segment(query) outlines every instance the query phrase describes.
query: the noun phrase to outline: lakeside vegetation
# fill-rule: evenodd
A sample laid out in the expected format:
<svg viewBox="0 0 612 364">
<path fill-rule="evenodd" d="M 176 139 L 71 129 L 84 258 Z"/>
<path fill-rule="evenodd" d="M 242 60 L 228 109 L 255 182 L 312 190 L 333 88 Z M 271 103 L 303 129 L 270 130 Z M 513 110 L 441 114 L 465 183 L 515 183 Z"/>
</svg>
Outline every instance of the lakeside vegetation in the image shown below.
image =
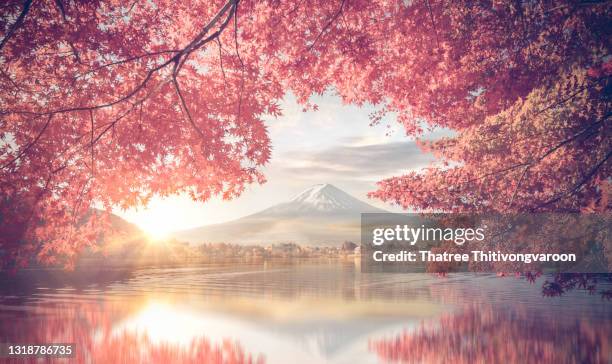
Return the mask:
<svg viewBox="0 0 612 364">
<path fill-rule="evenodd" d="M 217 263 L 228 262 L 257 262 L 274 259 L 353 259 L 359 256 L 360 247 L 355 243 L 348 241 L 339 246 L 306 246 L 291 242 L 269 244 L 243 245 L 228 243 L 204 243 L 195 245 L 175 240 L 152 242 L 145 239 L 139 239 L 126 244 L 110 244 L 103 249 L 90 249 L 83 253 L 77 261 L 76 268 L 101 267 L 107 266 L 118 267 L 135 267 L 148 265 Z"/>
</svg>

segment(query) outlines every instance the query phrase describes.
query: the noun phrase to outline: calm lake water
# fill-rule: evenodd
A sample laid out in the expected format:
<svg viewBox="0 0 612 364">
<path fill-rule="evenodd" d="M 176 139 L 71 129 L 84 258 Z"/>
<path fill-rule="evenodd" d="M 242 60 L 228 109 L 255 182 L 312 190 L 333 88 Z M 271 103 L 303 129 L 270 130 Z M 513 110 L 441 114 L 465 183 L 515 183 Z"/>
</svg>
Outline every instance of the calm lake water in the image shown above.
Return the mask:
<svg viewBox="0 0 612 364">
<path fill-rule="evenodd" d="M 534 282 L 515 277 L 497 277 L 493 275 L 454 275 L 443 278 L 425 274 L 365 274 L 352 262 L 220 265 L 179 268 L 147 268 L 128 273 L 108 272 L 68 279 L 61 274 L 34 274 L 3 281 L 0 286 L 0 342 L 25 343 L 76 343 L 77 353 L 72 362 L 160 362 L 177 361 L 216 362 L 321 363 L 432 362 L 552 362 L 612 363 L 612 304 L 598 295 L 590 295 L 583 290 L 573 290 L 559 297 L 547 297 L 542 294 L 543 276 Z"/>
</svg>

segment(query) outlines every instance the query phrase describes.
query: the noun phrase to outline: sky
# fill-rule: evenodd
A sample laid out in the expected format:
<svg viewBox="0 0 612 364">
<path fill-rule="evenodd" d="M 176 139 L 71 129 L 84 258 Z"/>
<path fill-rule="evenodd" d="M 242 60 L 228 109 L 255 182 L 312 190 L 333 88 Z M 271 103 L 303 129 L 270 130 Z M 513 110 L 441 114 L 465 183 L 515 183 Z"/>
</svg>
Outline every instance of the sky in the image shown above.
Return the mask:
<svg viewBox="0 0 612 364">
<path fill-rule="evenodd" d="M 250 185 L 239 198 L 229 201 L 216 198 L 204 203 L 192 201 L 188 196 L 175 196 L 162 199 L 154 198 L 146 208 L 132 209 L 125 211 L 116 210 L 116 214 L 146 230 L 161 235 L 165 233 L 233 220 L 259 211 L 278 203 L 287 201 L 314 184 L 329 183 L 357 198 L 374 206 L 390 211 L 399 212 L 399 208 L 367 197 L 367 193 L 376 190 L 376 182 L 384 178 L 401 175 L 412 170 L 417 170 L 431 164 L 433 157 L 421 151 L 412 138 L 406 136 L 401 126 L 390 116 L 378 125 L 371 126 L 369 116 L 375 109 L 372 105 L 360 106 L 343 104 L 338 96 L 328 94 L 311 99 L 320 108 L 316 111 L 303 112 L 293 96 L 288 94 L 281 104 L 283 116 L 265 119 L 272 143 L 272 157 L 268 165 L 263 168 L 267 181 L 264 185 Z M 434 137 L 444 135 L 443 130 L 430 135 Z"/>
</svg>

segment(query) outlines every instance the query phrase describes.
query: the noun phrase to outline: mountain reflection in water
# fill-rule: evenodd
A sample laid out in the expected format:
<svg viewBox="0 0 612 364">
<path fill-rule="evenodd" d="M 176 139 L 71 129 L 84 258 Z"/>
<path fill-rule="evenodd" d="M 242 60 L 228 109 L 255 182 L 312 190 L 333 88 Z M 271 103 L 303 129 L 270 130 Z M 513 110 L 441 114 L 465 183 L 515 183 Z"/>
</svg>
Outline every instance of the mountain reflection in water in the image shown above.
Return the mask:
<svg viewBox="0 0 612 364">
<path fill-rule="evenodd" d="M 0 342 L 23 343 L 77 343 L 75 362 L 84 363 L 197 363 L 283 363 L 468 362 L 609 363 L 611 357 L 612 305 L 598 296 L 581 291 L 572 291 L 560 297 L 543 297 L 540 284 L 514 278 L 499 278 L 492 275 L 456 275 L 444 278 L 423 274 L 361 274 L 355 265 L 334 262 L 325 264 L 214 266 L 142 269 L 120 279 L 90 284 L 86 282 L 54 283 L 29 279 L 29 286 L 5 281 L 0 289 Z"/>
</svg>

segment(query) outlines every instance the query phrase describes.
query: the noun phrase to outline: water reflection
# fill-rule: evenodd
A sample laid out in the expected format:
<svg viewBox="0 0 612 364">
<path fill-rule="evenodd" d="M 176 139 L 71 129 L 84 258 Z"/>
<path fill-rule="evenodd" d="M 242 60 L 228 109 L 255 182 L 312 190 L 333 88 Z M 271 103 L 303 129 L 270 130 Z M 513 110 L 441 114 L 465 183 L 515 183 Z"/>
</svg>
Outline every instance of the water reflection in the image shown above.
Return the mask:
<svg viewBox="0 0 612 364">
<path fill-rule="evenodd" d="M 76 343 L 76 355 L 68 361 L 83 363 L 243 363 L 265 363 L 264 356 L 248 353 L 242 349 L 241 345 L 229 336 L 219 342 L 212 341 L 204 332 L 192 332 L 193 336 L 183 342 L 177 342 L 173 340 L 160 340 L 159 334 L 172 336 L 183 331 L 187 325 L 180 327 L 189 322 L 178 322 L 169 324 L 174 317 L 152 312 L 144 313 L 142 319 L 146 319 L 152 329 L 148 331 L 132 330 L 122 326 L 122 322 L 133 315 L 143 315 L 139 310 L 143 303 L 137 300 L 97 303 L 68 303 L 48 305 L 40 304 L 31 307 L 26 314 L 22 312 L 12 315 L 4 307 L 0 335 L 2 342 L 21 343 Z"/>
<path fill-rule="evenodd" d="M 395 336 L 373 339 L 370 343 L 370 349 L 375 352 L 382 361 L 408 363 L 595 363 L 609 363 L 612 359 L 612 327 L 609 322 L 594 322 L 581 319 L 557 317 L 533 317 L 524 308 L 507 311 L 501 311 L 488 307 L 477 306 L 465 309 L 459 313 L 445 315 L 439 319 L 421 324 L 418 328 Z"/>
<path fill-rule="evenodd" d="M 498 278 L 494 276 L 456 275 L 441 279 L 425 274 L 362 274 L 354 266 L 334 264 L 307 264 L 287 266 L 208 266 L 185 268 L 154 268 L 137 270 L 129 276 L 99 285 L 50 285 L 45 282 L 29 285 L 26 290 L 0 288 L 0 342 L 75 342 L 78 348 L 74 362 L 85 363 L 192 363 L 293 363 L 444 362 L 529 362 L 605 362 L 609 359 L 612 315 L 611 305 L 599 297 L 577 292 L 554 298 L 544 297 L 538 285 L 516 279 Z"/>
</svg>

